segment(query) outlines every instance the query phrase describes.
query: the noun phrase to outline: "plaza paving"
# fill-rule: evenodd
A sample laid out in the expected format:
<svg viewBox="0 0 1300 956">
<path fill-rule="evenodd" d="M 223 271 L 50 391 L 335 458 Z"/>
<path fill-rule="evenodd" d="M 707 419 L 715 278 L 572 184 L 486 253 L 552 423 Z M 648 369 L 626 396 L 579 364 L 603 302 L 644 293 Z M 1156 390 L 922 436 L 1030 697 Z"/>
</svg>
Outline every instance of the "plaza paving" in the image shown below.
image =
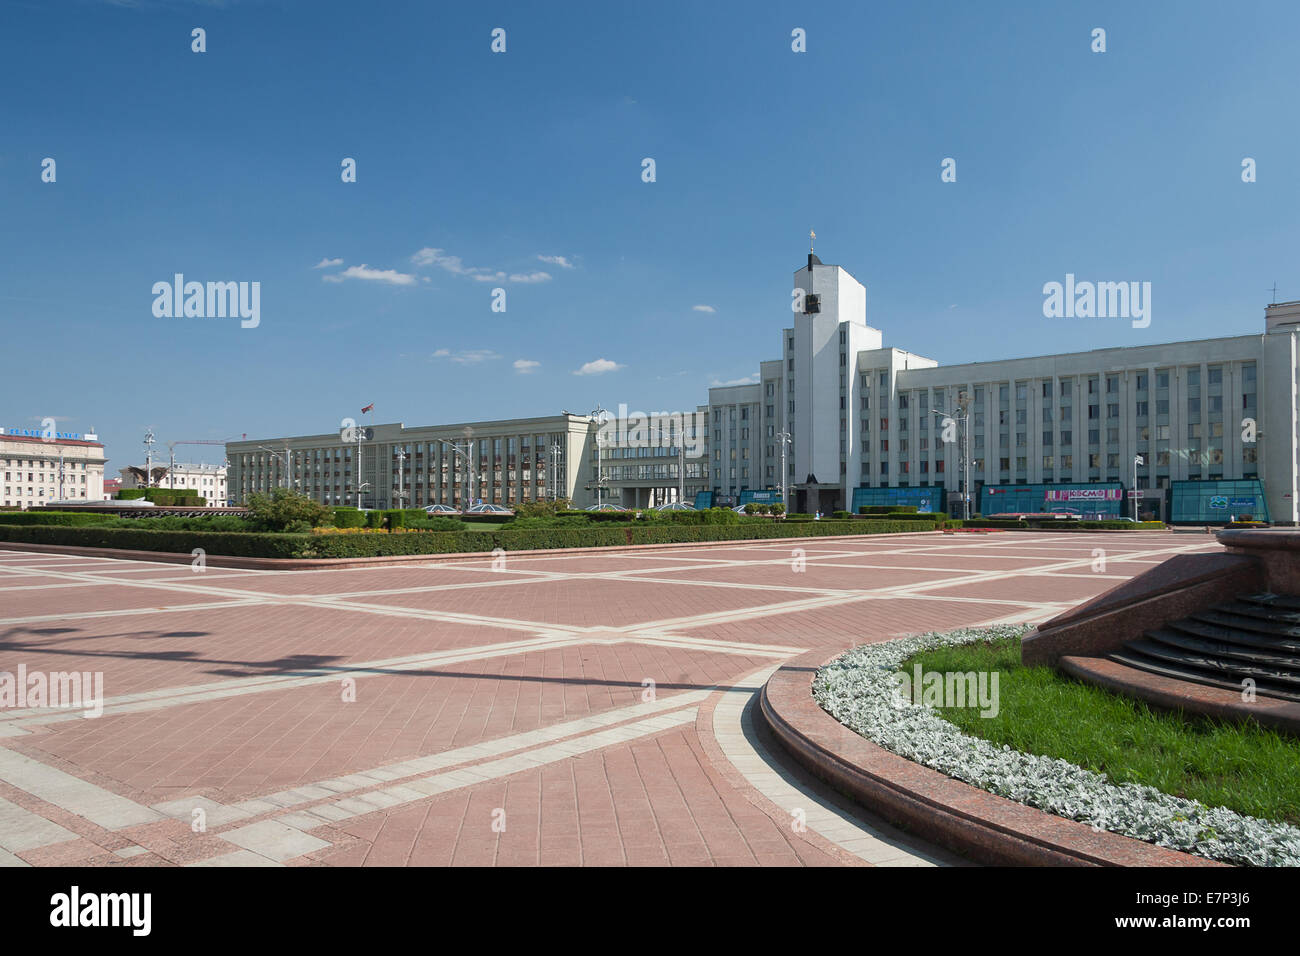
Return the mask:
<svg viewBox="0 0 1300 956">
<path fill-rule="evenodd" d="M 957 861 L 846 805 L 777 758 L 751 722 L 753 696 L 774 667 L 809 648 L 837 649 L 908 633 L 994 623 L 1042 621 L 1178 553 L 1218 549 L 1212 538 L 1162 533 L 1090 534 L 998 533 L 721 545 L 584 555 L 506 556 L 504 569 L 485 559 L 347 570 L 247 571 L 0 550 L 0 672 L 101 672 L 104 714 L 88 720 L 78 708 L 0 708 L 0 865 L 935 865 Z"/>
</svg>

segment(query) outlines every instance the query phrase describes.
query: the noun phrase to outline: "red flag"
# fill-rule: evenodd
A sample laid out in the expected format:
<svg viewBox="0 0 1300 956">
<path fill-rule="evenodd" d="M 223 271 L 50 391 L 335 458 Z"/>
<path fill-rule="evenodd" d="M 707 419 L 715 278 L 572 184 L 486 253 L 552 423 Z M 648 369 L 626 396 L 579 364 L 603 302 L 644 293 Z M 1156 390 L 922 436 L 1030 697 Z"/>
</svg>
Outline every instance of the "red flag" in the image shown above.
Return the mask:
<svg viewBox="0 0 1300 956">
<path fill-rule="evenodd" d="M 364 414 L 372 411 L 374 407 L 374 402 L 361 409 L 361 413 Z"/>
</svg>

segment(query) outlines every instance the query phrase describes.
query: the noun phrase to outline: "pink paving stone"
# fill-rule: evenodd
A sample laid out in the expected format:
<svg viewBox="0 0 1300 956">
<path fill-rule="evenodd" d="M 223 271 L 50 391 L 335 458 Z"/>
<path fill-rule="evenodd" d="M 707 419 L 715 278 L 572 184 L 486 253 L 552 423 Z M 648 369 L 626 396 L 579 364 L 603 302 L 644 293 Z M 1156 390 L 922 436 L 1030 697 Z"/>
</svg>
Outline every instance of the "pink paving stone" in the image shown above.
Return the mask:
<svg viewBox="0 0 1300 956">
<path fill-rule="evenodd" d="M 836 559 L 817 560 L 809 556 L 796 572 L 795 558 L 785 557 L 779 565 L 764 565 L 736 568 L 702 568 L 698 570 L 669 572 L 653 575 L 660 580 L 675 579 L 767 586 L 771 587 L 816 588 L 867 590 L 951 579 L 953 571 L 926 571 L 841 567 Z"/>
<path fill-rule="evenodd" d="M 779 590 L 748 592 L 730 588 L 684 587 L 673 593 L 671 602 L 664 602 L 664 585 L 630 579 L 613 578 L 603 582 L 565 580 L 522 584 L 509 588 L 509 601 L 517 614 L 526 613 L 529 620 L 583 627 L 618 627 L 796 600 L 807 595 Z M 509 617 L 511 612 L 502 606 L 504 589 L 474 588 L 461 591 L 380 595 L 364 600 L 368 604 L 444 611 L 489 617 Z"/>
<path fill-rule="evenodd" d="M 518 562 L 509 574 L 433 565 L 290 573 L 215 571 L 208 576 L 134 562 L 108 562 L 112 572 L 82 558 L 0 554 L 0 587 L 59 581 L 62 568 L 101 582 L 82 588 L 0 591 L 0 609 L 9 597 L 87 617 L 9 627 L 0 644 L 0 671 L 22 662 L 50 669 L 103 670 L 109 695 L 285 674 L 308 665 L 345 667 L 361 662 L 565 635 L 564 626 L 598 629 L 583 643 L 358 678 L 356 702 L 345 704 L 334 681 L 101 718 L 47 724 L 3 744 L 144 804 L 196 795 L 231 802 L 638 703 L 644 677 L 655 679 L 659 699 L 732 681 L 775 662 L 772 658 L 646 643 L 604 643 L 641 624 L 722 613 L 732 619 L 702 625 L 681 619 L 670 633 L 685 638 L 799 647 L 838 641 L 845 646 L 898 634 L 968 625 L 1023 611 L 1027 581 L 1049 586 L 1052 601 L 1093 595 L 1116 583 L 1113 579 L 1020 577 L 943 589 L 932 585 L 959 571 L 1011 570 L 1090 554 L 1093 536 L 1065 541 L 1007 534 L 991 549 L 956 547 L 940 536 L 805 543 L 810 571 L 798 576 L 768 562 L 789 556 L 787 544 L 716 546 L 647 553 L 647 557 L 588 555 Z M 824 865 L 841 861 L 819 837 L 801 837 L 757 806 L 713 743 L 706 749 L 692 724 L 311 830 L 330 844 L 293 865 Z M 230 850 L 217 833 L 192 834 L 187 821 L 169 820 L 110 833 L 0 782 L 0 794 L 81 835 L 59 847 L 39 848 L 38 861 L 125 865 L 110 850 L 133 842 L 152 851 L 125 863 L 184 864 Z M 861 589 L 919 584 L 936 598 L 862 599 L 839 603 L 804 588 Z M 322 597 L 356 591 L 362 608 L 293 604 L 291 595 Z M 1125 540 L 1112 556 L 1187 543 L 1146 534 Z M 250 606 L 186 611 L 181 602 L 221 600 L 224 590 L 259 602 Z M 95 617 L 97 609 L 153 607 L 160 594 L 181 610 Z M 382 613 L 399 607 L 472 616 L 456 623 Z M 520 573 L 525 567 L 567 574 L 638 570 L 625 578 L 583 579 Z M 169 581 L 182 590 L 129 587 L 121 579 Z M 636 580 L 658 574 L 708 584 L 675 586 Z M 1108 573 L 1139 573 L 1150 565 L 1114 560 Z M 887 569 L 818 568 L 819 563 L 889 565 Z M 506 833 L 490 829 L 495 809 L 506 810 Z M 31 578 L 12 573 L 23 566 L 47 569 Z M 522 622 L 520 628 L 490 625 L 490 617 Z M 447 588 L 383 595 L 394 588 Z M 909 564 L 953 571 L 908 571 Z M 746 560 L 746 567 L 708 566 Z"/>
<path fill-rule="evenodd" d="M 179 793 L 202 789 L 214 799 L 231 802 L 526 731 L 641 701 L 644 677 L 655 679 L 659 699 L 735 679 L 765 663 L 762 659 L 667 647 L 636 645 L 585 645 L 469 662 L 429 670 L 360 679 L 355 702 L 346 704 L 334 683 L 175 707 L 157 714 L 147 712 L 50 725 L 50 732 L 31 739 L 28 745 L 147 793 L 151 802 L 167 801 Z"/>
</svg>

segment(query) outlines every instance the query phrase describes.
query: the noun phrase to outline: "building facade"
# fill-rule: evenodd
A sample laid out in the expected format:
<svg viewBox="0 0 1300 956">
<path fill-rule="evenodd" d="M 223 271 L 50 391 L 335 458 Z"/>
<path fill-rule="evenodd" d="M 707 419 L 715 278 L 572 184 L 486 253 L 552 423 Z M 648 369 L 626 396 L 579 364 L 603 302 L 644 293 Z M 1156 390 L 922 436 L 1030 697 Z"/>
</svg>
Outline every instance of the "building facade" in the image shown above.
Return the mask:
<svg viewBox="0 0 1300 956">
<path fill-rule="evenodd" d="M 796 312 L 793 325 L 782 331 L 782 359 L 761 363 L 756 384 L 710 389 L 710 462 L 713 492 L 724 495 L 782 488 L 780 451 L 786 447 L 785 478 L 790 510 L 827 512 L 867 504 L 917 500 L 960 515 L 965 493 L 975 513 L 986 502 L 997 511 L 999 491 L 1042 489 L 1034 510 L 1094 511 L 1088 501 L 1110 501 L 1106 513 L 1124 513 L 1113 502 L 1130 502 L 1135 489 L 1143 511 L 1167 517 L 1171 499 L 1202 492 L 1211 510 L 1194 521 L 1246 511 L 1285 524 L 1297 523 L 1297 366 L 1300 302 L 1269 305 L 1262 334 L 942 366 L 935 360 L 882 344 L 882 333 L 866 324 L 865 289 L 846 270 L 809 255 L 808 265 L 794 274 Z"/>
<path fill-rule="evenodd" d="M 3 476 L 1 500 L 5 506 L 25 509 L 62 501 L 102 501 L 105 462 L 104 447 L 94 434 L 49 433 L 34 429 L 0 428 L 0 472 Z"/>
<path fill-rule="evenodd" d="M 225 507 L 228 501 L 227 466 L 189 463 L 177 463 L 167 467 L 167 472 L 155 483 L 155 487 L 171 490 L 186 491 L 204 497 L 207 507 Z M 146 487 L 140 478 L 128 468 L 119 469 L 118 489 L 134 489 Z"/>
<path fill-rule="evenodd" d="M 375 426 L 361 443 L 330 435 L 229 443 L 230 495 L 238 504 L 251 492 L 287 483 L 326 503 L 384 507 L 483 500 L 506 505 L 559 493 L 581 507 L 602 501 L 637 508 L 679 501 L 706 506 L 786 498 L 789 511 L 830 513 L 870 504 L 905 504 L 956 514 L 1061 511 L 1089 515 L 1144 515 L 1199 524 L 1245 514 L 1283 524 L 1300 524 L 1300 377 L 1300 301 L 1268 305 L 1261 334 L 950 365 L 884 344 L 882 331 L 867 324 L 865 288 L 841 266 L 824 264 L 810 252 L 806 266 L 794 273 L 793 323 L 782 330 L 780 357 L 760 363 L 754 383 L 710 388 L 708 405 L 697 406 L 686 431 L 651 427 L 647 432 L 575 415 L 406 429 L 400 424 Z M 474 468 L 464 467 L 466 442 L 472 442 Z M 359 455 L 362 495 L 353 464 Z"/>
<path fill-rule="evenodd" d="M 556 416 L 409 428 L 399 423 L 344 428 L 337 432 L 318 435 L 233 442 L 227 444 L 229 495 L 236 505 L 246 503 L 249 494 L 284 486 L 298 490 L 327 505 L 350 505 L 374 508 L 417 507 L 444 504 L 458 509 L 477 501 L 504 505 L 561 497 L 579 503 L 595 497 L 593 459 L 595 426 L 588 417 L 564 413 Z"/>
</svg>

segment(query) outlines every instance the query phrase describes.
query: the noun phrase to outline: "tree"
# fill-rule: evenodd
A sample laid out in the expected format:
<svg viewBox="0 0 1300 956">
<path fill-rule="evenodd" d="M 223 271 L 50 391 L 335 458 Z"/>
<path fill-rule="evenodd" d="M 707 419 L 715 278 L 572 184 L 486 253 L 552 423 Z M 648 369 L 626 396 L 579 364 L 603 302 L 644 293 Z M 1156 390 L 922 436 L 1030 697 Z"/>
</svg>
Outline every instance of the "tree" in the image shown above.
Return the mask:
<svg viewBox="0 0 1300 956">
<path fill-rule="evenodd" d="M 570 501 L 566 497 L 553 500 L 548 499 L 544 500 L 524 501 L 519 502 L 513 506 L 516 518 L 549 517 L 555 516 L 559 512 L 570 510 Z"/>
<path fill-rule="evenodd" d="M 249 496 L 247 504 L 251 519 L 262 528 L 272 531 L 283 531 L 295 526 L 317 527 L 333 518 L 331 510 L 307 496 L 287 488 L 280 487 L 272 490 L 270 494 L 254 493 Z"/>
</svg>

